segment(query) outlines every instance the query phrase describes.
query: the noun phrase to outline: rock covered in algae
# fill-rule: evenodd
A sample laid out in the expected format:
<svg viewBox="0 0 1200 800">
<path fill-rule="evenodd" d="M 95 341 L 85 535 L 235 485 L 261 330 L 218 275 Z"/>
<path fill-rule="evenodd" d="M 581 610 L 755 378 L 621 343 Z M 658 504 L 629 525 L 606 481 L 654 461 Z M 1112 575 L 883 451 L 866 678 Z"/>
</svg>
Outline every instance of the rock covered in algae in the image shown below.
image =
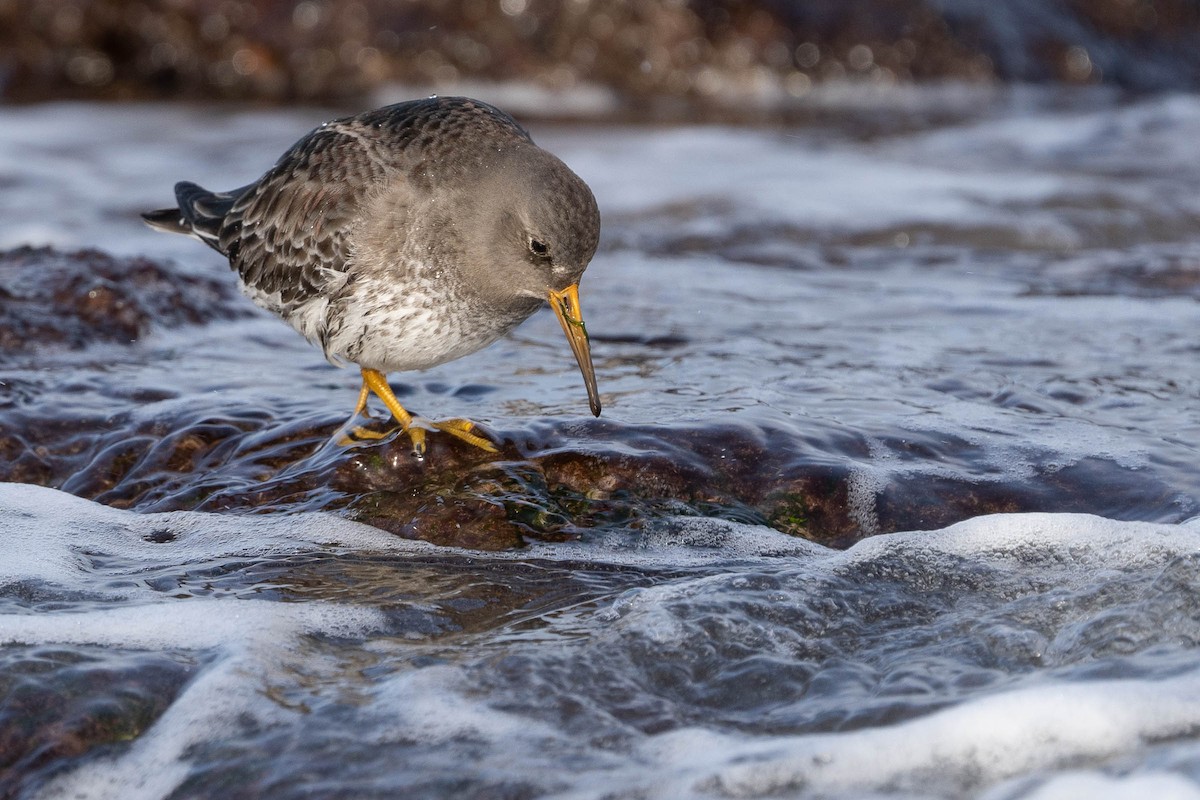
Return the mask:
<svg viewBox="0 0 1200 800">
<path fill-rule="evenodd" d="M 343 447 L 344 414 L 317 411 L 292 417 L 268 407 L 230 407 L 221 397 L 187 390 L 186 381 L 152 415 L 139 412 L 157 397 L 105 381 L 108 367 L 72 352 L 93 342 L 128 343 L 157 326 L 204 324 L 251 312 L 229 283 L 188 275 L 147 259 L 122 259 L 96 252 L 23 248 L 0 255 L 0 290 L 7 300 L 0 324 L 0 479 L 50 486 L 109 505 L 143 511 L 194 510 L 241 513 L 334 511 L 405 537 L 480 550 L 519 547 L 532 540 L 586 539 L 601 530 L 635 530 L 680 516 L 706 516 L 763 525 L 839 548 L 880 532 L 936 528 L 983 513 L 1039 510 L 1096 512 L 1096 497 L 1104 497 L 1110 509 L 1137 508 L 1148 497 L 1171 498 L 1175 490 L 1148 472 L 1132 472 L 1111 461 L 1092 459 L 1065 466 L 1048 454 L 1045 464 L 1032 463 L 1026 475 L 993 482 L 914 468 L 881 477 L 871 471 L 871 446 L 859 432 L 845 431 L 810 437 L 735 418 L 685 424 L 631 425 L 609 419 L 519 418 L 488 432 L 501 448 L 492 455 L 441 434 L 431 434 L 426 459 L 413 458 L 409 439 L 400 434 Z M 969 461 L 977 445 L 940 433 L 936 462 Z M 87 382 L 100 398 L 67 407 L 61 401 Z M 173 374 L 188 372 L 188 352 L 179 352 L 169 365 Z M 899 438 L 883 444 L 898 453 L 911 445 Z"/>
</svg>

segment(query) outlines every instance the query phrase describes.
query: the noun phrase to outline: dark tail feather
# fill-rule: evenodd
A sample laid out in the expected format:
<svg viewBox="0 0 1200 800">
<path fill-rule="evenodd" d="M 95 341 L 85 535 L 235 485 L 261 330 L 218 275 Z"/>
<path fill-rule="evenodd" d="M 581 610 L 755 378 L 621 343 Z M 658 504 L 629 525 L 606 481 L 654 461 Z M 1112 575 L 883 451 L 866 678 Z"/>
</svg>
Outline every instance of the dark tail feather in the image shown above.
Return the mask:
<svg viewBox="0 0 1200 800">
<path fill-rule="evenodd" d="M 178 182 L 175 187 L 178 208 L 163 209 L 142 214 L 143 219 L 152 227 L 165 231 L 193 236 L 223 253 L 219 242 L 220 230 L 228 213 L 236 201 L 245 191 L 247 187 L 227 192 L 213 193 L 191 182 Z"/>
<path fill-rule="evenodd" d="M 166 209 L 162 209 L 141 214 L 146 223 L 156 229 L 172 233 L 191 234 L 191 227 L 181 215 L 180 209 L 174 207 Z"/>
</svg>

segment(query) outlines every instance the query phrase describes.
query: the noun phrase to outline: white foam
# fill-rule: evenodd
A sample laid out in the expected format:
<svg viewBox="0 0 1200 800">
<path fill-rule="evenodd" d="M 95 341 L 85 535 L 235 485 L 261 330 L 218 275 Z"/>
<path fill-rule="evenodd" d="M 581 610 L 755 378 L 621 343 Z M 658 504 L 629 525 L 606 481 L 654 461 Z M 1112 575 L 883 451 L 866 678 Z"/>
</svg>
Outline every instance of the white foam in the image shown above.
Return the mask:
<svg viewBox="0 0 1200 800">
<path fill-rule="evenodd" d="M 524 742 L 539 740 L 552 741 L 559 733 L 553 726 L 486 706 L 471 696 L 474 688 L 461 671 L 442 664 L 400 674 L 387 681 L 373 697 L 372 705 L 377 711 L 372 729 L 367 735 L 375 743 L 418 738 L 431 745 L 441 745 L 463 738 L 488 741 L 520 740 Z"/>
<path fill-rule="evenodd" d="M 249 557 L 266 553 L 293 553 L 340 547 L 388 547 L 396 549 L 423 549 L 424 545 L 396 539 L 379 530 L 327 514 L 295 516 L 223 515 L 189 512 L 135 514 L 114 509 L 49 488 L 20 484 L 0 484 L 0 519 L 4 520 L 5 534 L 0 540 L 0 584 L 31 580 L 47 581 L 67 587 L 86 585 L 89 590 L 96 590 L 94 576 L 104 576 L 103 558 L 129 559 L 145 570 L 170 564 L 199 563 L 233 557 Z M 132 586 L 113 591 L 131 597 L 152 597 L 156 594 Z"/>
<path fill-rule="evenodd" d="M 47 581 L 68 588 L 86 587 L 97 592 L 96 578 L 105 576 L 104 558 L 121 558 L 120 575 L 134 562 L 140 572 L 183 563 L 200 564 L 229 558 L 345 550 L 409 554 L 437 552 L 441 557 L 468 559 L 482 555 L 499 560 L 523 560 L 541 557 L 595 557 L 613 564 L 655 564 L 664 560 L 699 564 L 738 558 L 801 553 L 825 548 L 767 528 L 714 519 L 680 517 L 653 524 L 636 539 L 621 536 L 612 549 L 598 552 L 592 544 L 565 543 L 561 544 L 533 543 L 523 551 L 495 552 L 441 549 L 427 543 L 399 538 L 373 527 L 323 513 L 292 515 L 240 515 L 188 512 L 137 514 L 110 508 L 57 490 L 25 484 L 0 483 L 0 519 L 8 529 L 0 541 L 0 585 L 29 580 Z M 101 589 L 129 599 L 158 597 L 137 586 L 122 585 L 119 589 Z"/>
<path fill-rule="evenodd" d="M 876 467 L 867 467 L 859 466 L 852 470 L 847 480 L 847 495 L 848 513 L 859 531 L 869 535 L 879 532 L 880 528 L 876 506 L 879 494 L 886 488 L 887 480 L 881 470 Z"/>
<path fill-rule="evenodd" d="M 205 650 L 261 638 L 287 640 L 302 633 L 320 632 L 332 636 L 360 635 L 382 625 L 382 617 L 374 610 L 327 603 L 291 605 L 255 600 L 191 598 L 174 602 L 140 603 L 95 611 L 4 615 L 0 636 L 0 644 L 83 644 L 147 650 Z"/>
<path fill-rule="evenodd" d="M 1200 671 L 1162 681 L 1103 681 L 1081 685 L 1060 683 L 997 693 L 912 721 L 889 727 L 842 734 L 766 738 L 760 741 L 718 735 L 702 730 L 683 730 L 659 737 L 650 749 L 676 777 L 655 789 L 665 796 L 686 796 L 698 790 L 728 797 L 764 797 L 800 791 L 814 795 L 843 795 L 882 789 L 917 791 L 929 786 L 956 792 L 1077 760 L 1103 760 L 1153 741 L 1190 733 L 1200 722 Z"/>
<path fill-rule="evenodd" d="M 973 518 L 934 532 L 907 532 L 865 539 L 846 552 L 844 557 L 859 560 L 875 560 L 888 551 L 905 550 L 928 556 L 952 554 L 989 562 L 1010 563 L 1013 555 L 1030 548 L 1070 553 L 1071 571 L 1076 572 L 1090 566 L 1130 569 L 1163 562 L 1167 558 L 1200 552 L 1200 530 L 1185 526 L 1112 520 L 1088 514 L 1064 513 L 1023 513 L 987 515 Z"/>
<path fill-rule="evenodd" d="M 225 657 L 206 667 L 188 686 L 147 732 L 134 741 L 126 751 L 116 756 L 98 759 L 54 778 L 38 792 L 38 797 L 47 799 L 71 797 L 75 800 L 155 800 L 169 796 L 187 777 L 189 770 L 188 749 L 197 744 L 219 740 L 250 720 L 259 725 L 284 724 L 295 715 L 262 699 L 263 687 L 255 675 L 261 676 L 262 664 L 277 662 L 283 652 L 260 652 L 253 654 L 243 653 Z"/>
<path fill-rule="evenodd" d="M 103 598 L 74 609 L 0 614 L 0 642 L 201 652 L 201 669 L 153 726 L 126 747 L 63 772 L 44 787 L 40 797 L 157 798 L 171 795 L 189 775 L 191 754 L 206 744 L 236 740 L 244 724 L 300 732 L 310 725 L 352 725 L 355 731 L 331 730 L 331 741 L 438 754 L 439 762 L 502 781 L 527 780 L 572 799 L 616 796 L 757 797 L 797 794 L 831 797 L 993 791 L 1004 797 L 1058 798 L 1091 786 L 1116 799 L 1154 788 L 1190 798 L 1197 786 L 1175 773 L 1114 778 L 1101 767 L 1200 729 L 1200 671 L 1181 667 L 1182 649 L 1163 672 L 1094 681 L 1031 665 L 1020 679 L 946 699 L 947 707 L 900 722 L 838 733 L 779 735 L 737 731 L 714 721 L 651 735 L 625 730 L 626 743 L 616 748 L 579 736 L 573 721 L 530 709 L 496 682 L 480 681 L 497 658 L 528 665 L 536 687 L 538 664 L 569 670 L 570 658 L 604 657 L 631 649 L 680 657 L 698 646 L 696 621 L 711 619 L 763 658 L 794 659 L 796 647 L 821 627 L 821 614 L 860 614 L 854 605 L 828 610 L 826 591 L 852 592 L 856 566 L 942 571 L 972 567 L 975 579 L 955 589 L 968 616 L 990 592 L 1015 591 L 1008 603 L 1025 614 L 1042 603 L 1048 616 L 1073 597 L 1083 598 L 1074 612 L 1085 623 L 1093 612 L 1086 599 L 1135 578 L 1147 585 L 1200 551 L 1200 526 L 1120 522 L 1081 514 L 1017 514 L 980 517 L 940 530 L 872 537 L 843 553 L 733 522 L 676 518 L 658 535 L 539 545 L 517 554 L 462 553 L 456 569 L 471 583 L 486 578 L 487 566 L 535 558 L 545 565 L 613 564 L 679 573 L 596 601 L 545 613 L 531 636 L 506 624 L 439 639 L 440 664 L 418 668 L 407 664 L 430 640 L 408 643 L 373 604 L 226 598 L 174 598 L 136 580 L 144 570 L 210 565 L 224 558 L 272 560 L 298 552 L 427 556 L 433 549 L 323 514 L 249 518 L 197 513 L 137 514 L 103 507 L 50 489 L 0 484 L 0 584 L 38 580 Z M 370 699 L 350 721 L 305 713 L 270 698 L 314 686 Z M 603 702 L 554 685 L 549 705 Z M 935 608 L 949 632 L 976 619 L 955 620 L 957 602 Z M 363 656 L 394 668 L 365 682 L 359 672 Z M 306 646 L 312 635 L 345 639 L 337 650 Z M 1116 601 L 1121 614 L 1137 612 L 1136 596 Z M 849 689 L 843 701 L 851 714 L 859 696 Z M 905 603 L 921 603 L 921 590 L 910 587 Z M 1054 623 L 1070 636 L 1074 617 Z M 865 619 L 868 652 L 877 633 Z M 858 588 L 869 607 L 874 586 Z M 404 769 L 421 773 L 420 757 Z M 792 627 L 805 617 L 817 628 Z"/>
<path fill-rule="evenodd" d="M 1126 776 L 1112 776 L 1095 773 L 1072 772 L 1054 777 L 1030 792 L 1018 794 L 1012 793 L 989 792 L 981 800 L 1014 800 L 1018 797 L 1029 800 L 1113 800 L 1200 800 L 1200 785 L 1181 776 L 1167 773 L 1138 774 Z"/>
<path fill-rule="evenodd" d="M 20 581 L 46 582 L 67 593 L 82 592 L 116 604 L 83 610 L 0 613 L 0 645 L 85 645 L 149 651 L 195 651 L 204 653 L 206 664 L 154 725 L 125 752 L 59 776 L 40 791 L 41 798 L 159 798 L 170 794 L 188 774 L 187 748 L 228 735 L 248 716 L 260 724 L 282 724 L 295 715 L 261 697 L 272 671 L 292 662 L 314 670 L 300 643 L 309 635 L 361 638 L 387 625 L 378 608 L 323 602 L 284 603 L 261 599 L 173 597 L 138 580 L 139 575 L 166 567 L 199 568 L 231 558 L 252 560 L 305 552 L 385 546 L 397 551 L 414 548 L 376 530 L 321 513 L 292 517 L 244 517 L 184 512 L 141 515 L 109 508 L 51 489 L 15 484 L 0 484 L 0 586 Z"/>
</svg>

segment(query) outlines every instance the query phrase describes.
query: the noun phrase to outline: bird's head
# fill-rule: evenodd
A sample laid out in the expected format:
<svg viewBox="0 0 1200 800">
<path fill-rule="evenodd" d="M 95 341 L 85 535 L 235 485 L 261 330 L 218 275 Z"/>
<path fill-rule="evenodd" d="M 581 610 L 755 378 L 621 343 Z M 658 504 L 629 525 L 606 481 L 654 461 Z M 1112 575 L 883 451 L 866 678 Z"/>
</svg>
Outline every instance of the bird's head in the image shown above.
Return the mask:
<svg viewBox="0 0 1200 800">
<path fill-rule="evenodd" d="M 594 196 L 588 186 L 558 158 L 530 143 L 523 143 L 487 158 L 466 202 L 473 212 L 464 217 L 465 233 L 477 242 L 475 252 L 488 253 L 484 277 L 478 284 L 484 301 L 500 306 L 527 305 L 532 301 L 548 301 L 560 322 L 584 377 L 592 412 L 599 417 L 601 408 L 590 353 L 590 345 L 579 307 L 578 283 L 596 251 L 600 229 L 600 216 Z"/>
</svg>

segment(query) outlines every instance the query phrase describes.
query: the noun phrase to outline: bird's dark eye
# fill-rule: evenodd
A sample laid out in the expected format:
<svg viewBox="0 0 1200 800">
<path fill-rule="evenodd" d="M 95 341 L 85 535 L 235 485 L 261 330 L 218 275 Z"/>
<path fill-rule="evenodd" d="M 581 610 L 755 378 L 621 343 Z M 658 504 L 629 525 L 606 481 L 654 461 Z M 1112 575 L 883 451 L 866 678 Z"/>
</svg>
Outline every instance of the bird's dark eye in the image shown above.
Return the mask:
<svg viewBox="0 0 1200 800">
<path fill-rule="evenodd" d="M 538 239 L 531 239 L 529 243 L 529 248 L 532 254 L 539 258 L 546 258 L 549 254 L 549 249 L 547 245 Z"/>
</svg>

